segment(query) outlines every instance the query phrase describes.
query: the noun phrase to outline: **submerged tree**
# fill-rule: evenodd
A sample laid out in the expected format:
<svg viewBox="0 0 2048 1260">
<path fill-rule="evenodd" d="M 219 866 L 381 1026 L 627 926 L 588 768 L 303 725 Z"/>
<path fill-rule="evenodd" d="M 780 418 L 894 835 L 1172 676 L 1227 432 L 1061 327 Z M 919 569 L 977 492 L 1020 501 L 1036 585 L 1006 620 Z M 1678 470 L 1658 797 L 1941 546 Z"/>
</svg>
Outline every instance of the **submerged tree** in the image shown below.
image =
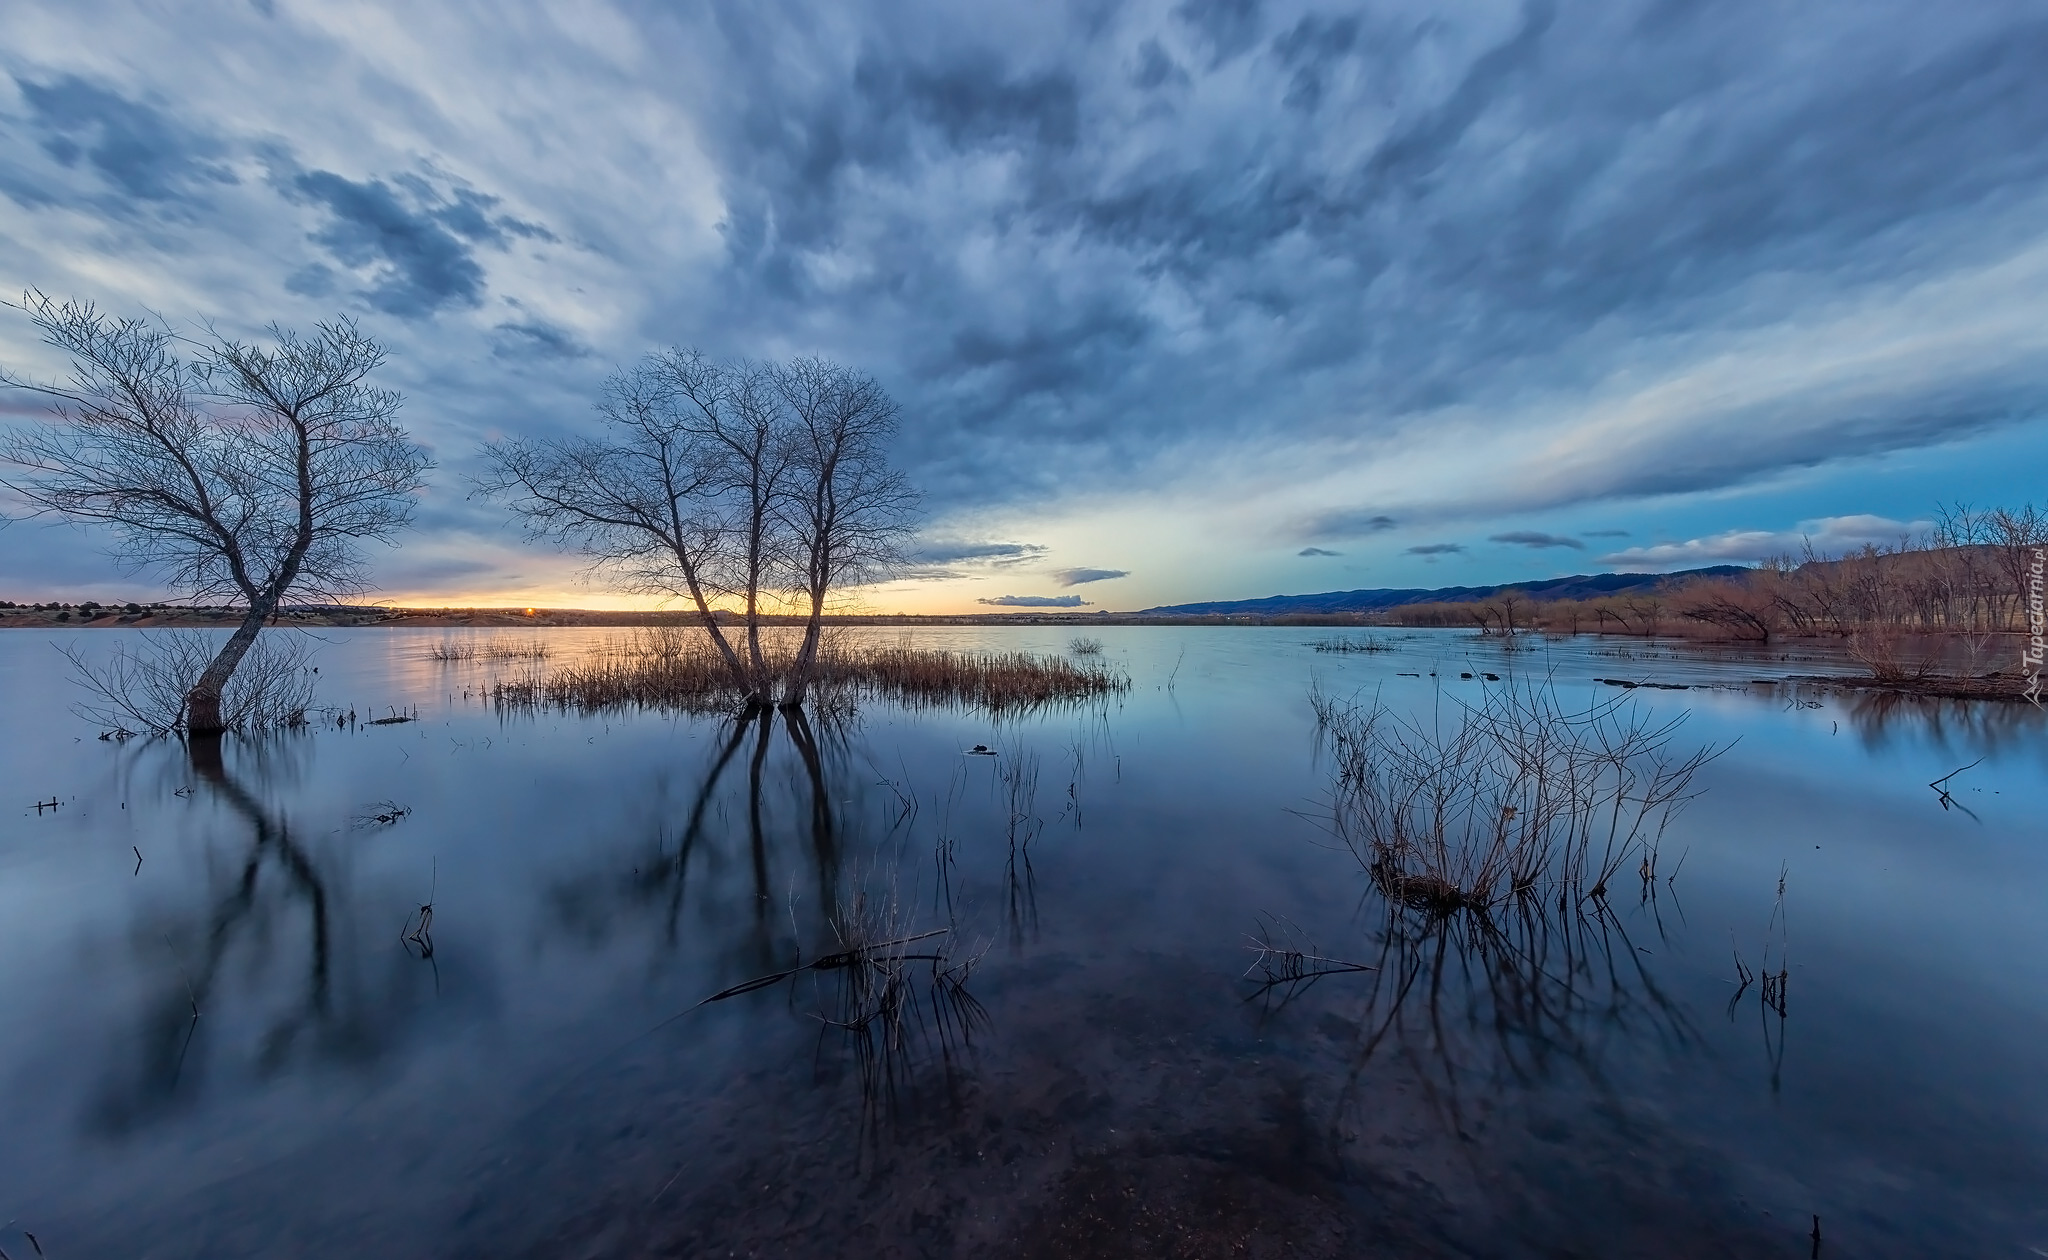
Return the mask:
<svg viewBox="0 0 2048 1260">
<path fill-rule="evenodd" d="M 188 688 L 184 724 L 193 735 L 218 734 L 224 727 L 221 694 L 266 621 L 289 595 L 334 600 L 367 587 L 360 542 L 387 538 L 410 522 L 414 495 L 432 461 L 395 421 L 401 397 L 367 382 L 384 360 L 383 348 L 348 319 L 318 325 L 309 337 L 272 325 L 270 346 L 247 344 L 208 330 L 205 339 L 191 342 L 156 324 L 106 315 L 90 303 L 54 300 L 32 291 L 21 304 L 45 342 L 71 358 L 69 382 L 49 385 L 0 371 L 0 382 L 55 397 L 54 424 L 15 428 L 0 441 L 0 458 L 18 471 L 1 479 L 33 512 L 111 527 L 116 556 L 131 571 L 155 571 L 196 598 L 237 597 L 246 605 L 241 624 Z"/>
<path fill-rule="evenodd" d="M 478 492 L 504 501 L 534 536 L 578 551 L 626 591 L 689 600 L 727 669 L 752 704 L 775 701 L 775 681 L 760 638 L 767 603 L 788 596 L 808 614 L 805 636 L 783 684 L 782 703 L 801 704 L 816 660 L 824 611 L 835 594 L 884 574 L 914 520 L 916 497 L 886 458 L 898 408 L 873 379 L 818 359 L 787 364 L 715 363 L 694 351 L 676 349 L 651 356 L 608 380 L 598 408 L 603 426 L 600 435 L 557 440 L 511 439 L 486 445 Z M 736 603 L 744 632 L 745 658 L 724 632 L 717 604 Z"/>
</svg>

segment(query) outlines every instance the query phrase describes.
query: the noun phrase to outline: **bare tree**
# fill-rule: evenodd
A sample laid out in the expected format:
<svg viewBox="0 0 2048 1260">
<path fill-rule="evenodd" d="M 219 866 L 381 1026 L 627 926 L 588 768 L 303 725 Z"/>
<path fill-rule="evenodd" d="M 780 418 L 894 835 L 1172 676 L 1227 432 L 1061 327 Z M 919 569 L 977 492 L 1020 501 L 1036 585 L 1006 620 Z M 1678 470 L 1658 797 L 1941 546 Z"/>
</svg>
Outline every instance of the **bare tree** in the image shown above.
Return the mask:
<svg viewBox="0 0 2048 1260">
<path fill-rule="evenodd" d="M 899 408 L 874 379 L 817 358 L 794 360 L 775 375 L 791 417 L 791 484 L 781 512 L 792 541 L 792 588 L 807 607 L 806 631 L 783 694 L 785 705 L 800 705 L 806 696 L 818 650 L 826 601 L 835 589 L 873 579 L 898 558 L 902 540 L 914 525 L 918 496 L 887 462 L 886 442 L 894 433 Z"/>
<path fill-rule="evenodd" d="M 1761 588 L 1761 584 L 1742 580 L 1716 580 L 1697 584 L 1683 590 L 1678 614 L 1689 620 L 1718 627 L 1736 636 L 1768 644 L 1780 609 L 1769 592 Z"/>
<path fill-rule="evenodd" d="M 647 359 L 642 369 L 673 392 L 703 450 L 708 488 L 720 507 L 723 534 L 731 541 L 716 553 L 720 562 L 714 569 L 723 590 L 741 603 L 748 648 L 747 662 L 752 693 L 765 704 L 773 690 L 760 636 L 761 601 L 779 566 L 787 561 L 777 514 L 791 472 L 794 447 L 792 430 L 774 367 L 746 362 L 714 363 L 695 350 L 672 349 Z"/>
<path fill-rule="evenodd" d="M 726 532 L 719 496 L 724 460 L 703 438 L 704 413 L 718 414 L 725 406 L 725 386 L 714 372 L 695 382 L 695 395 L 680 387 L 689 384 L 647 362 L 611 377 L 597 406 L 603 425 L 602 436 L 550 441 L 511 439 L 485 445 L 486 471 L 474 480 L 479 494 L 502 500 L 524 523 L 530 536 L 580 551 L 628 592 L 689 599 L 734 680 L 751 694 L 756 680 L 723 632 L 712 605 Z"/>
<path fill-rule="evenodd" d="M 272 324 L 270 346 L 245 344 L 208 329 L 203 340 L 187 341 L 158 325 L 106 315 L 88 302 L 58 302 L 32 291 L 21 304 L 47 344 L 70 356 L 73 371 L 67 384 L 43 384 L 0 371 L 0 381 L 56 398 L 53 425 L 15 428 L 0 443 L 0 458 L 19 470 L 4 483 L 40 514 L 109 526 L 117 539 L 115 554 L 131 571 L 155 570 L 196 597 L 237 596 L 247 605 L 243 621 L 186 693 L 185 729 L 203 736 L 223 731 L 221 694 L 267 619 L 288 595 L 335 600 L 367 587 L 359 543 L 388 537 L 410 522 L 414 496 L 432 462 L 396 422 L 400 395 L 367 383 L 384 359 L 384 349 L 347 318 L 320 325 L 306 338 Z"/>
</svg>

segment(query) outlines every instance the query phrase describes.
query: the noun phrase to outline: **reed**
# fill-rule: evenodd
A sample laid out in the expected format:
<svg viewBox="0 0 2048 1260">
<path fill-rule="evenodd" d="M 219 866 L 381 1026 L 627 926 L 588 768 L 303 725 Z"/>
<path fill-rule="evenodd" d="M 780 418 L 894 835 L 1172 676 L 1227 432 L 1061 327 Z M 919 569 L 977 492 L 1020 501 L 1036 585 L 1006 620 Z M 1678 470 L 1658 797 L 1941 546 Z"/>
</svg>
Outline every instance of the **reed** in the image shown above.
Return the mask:
<svg viewBox="0 0 2048 1260">
<path fill-rule="evenodd" d="M 434 645 L 428 651 L 429 659 L 445 663 L 464 663 L 478 661 L 545 660 L 553 656 L 553 646 L 536 637 L 503 637 L 484 640 L 468 639 L 448 639 Z"/>
<path fill-rule="evenodd" d="M 1019 652 L 963 652 L 919 649 L 905 645 L 872 646 L 829 642 L 816 661 L 808 704 L 825 711 L 845 711 L 865 700 L 886 700 L 917 707 L 966 709 L 1010 713 L 1081 702 L 1121 694 L 1130 686 L 1127 676 L 1099 661 Z M 489 694 L 503 708 L 559 708 L 584 712 L 639 707 L 694 713 L 728 712 L 744 706 L 747 699 L 702 634 L 658 626 L 569 664 L 497 682 Z M 775 643 L 770 662 L 778 671 L 787 668 L 786 644 Z"/>
<path fill-rule="evenodd" d="M 1388 643 L 1373 637 L 1360 638 L 1334 638 L 1317 641 L 1311 644 L 1313 650 L 1323 653 L 1365 653 L 1372 654 L 1389 652 L 1394 650 Z"/>
</svg>

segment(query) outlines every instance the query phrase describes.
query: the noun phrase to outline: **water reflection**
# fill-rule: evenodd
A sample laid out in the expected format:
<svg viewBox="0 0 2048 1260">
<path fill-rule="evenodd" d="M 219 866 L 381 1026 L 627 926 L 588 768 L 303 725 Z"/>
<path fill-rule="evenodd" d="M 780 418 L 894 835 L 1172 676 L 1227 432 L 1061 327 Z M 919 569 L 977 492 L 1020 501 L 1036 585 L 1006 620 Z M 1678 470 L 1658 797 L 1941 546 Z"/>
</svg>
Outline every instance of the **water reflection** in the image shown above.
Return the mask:
<svg viewBox="0 0 2048 1260">
<path fill-rule="evenodd" d="M 2018 701 L 1969 701 L 1912 696 L 1896 693 L 1857 690 L 1838 693 L 1833 699 L 1864 746 L 1873 751 L 1921 741 L 1945 751 L 1979 754 L 2037 745 L 2048 732 L 2048 711 Z"/>
<path fill-rule="evenodd" d="M 221 739 L 193 739 L 184 748 L 159 740 L 141 750 L 169 773 L 180 760 L 199 796 L 222 807 L 228 834 L 212 840 L 196 904 L 156 908 L 133 925 L 130 938 L 144 992 L 128 1055 L 100 1086 L 90 1111 L 95 1128 L 108 1135 L 122 1135 L 191 1107 L 214 1079 L 242 1066 L 259 1078 L 275 1077 L 297 1062 L 362 1066 L 382 1058 L 404 1039 L 411 1017 L 433 994 L 432 976 L 422 976 L 399 949 L 365 950 L 365 926 L 350 901 L 350 877 L 340 852 L 294 831 L 278 801 L 279 788 L 291 780 L 295 759 L 288 739 L 242 743 L 248 766 L 239 773 L 229 768 Z"/>
<path fill-rule="evenodd" d="M 1488 1102 L 1532 1088 L 1554 1086 L 1560 1073 L 1571 1073 L 1588 1086 L 1604 1091 L 1610 1064 L 1651 1051 L 1681 1052 L 1698 1044 L 1698 1030 L 1652 969 L 1650 942 L 1664 940 L 1659 916 L 1649 915 L 1649 935 L 1633 932 L 1613 909 L 1597 901 L 1585 910 L 1522 896 L 1491 910 L 1442 913 L 1409 905 L 1374 889 L 1367 912 L 1377 922 L 1364 953 L 1337 959 L 1291 939 L 1266 938 L 1260 992 L 1271 1005 L 1284 1005 L 1327 977 L 1348 987 L 1333 1001 L 1359 1024 L 1347 1099 L 1360 1105 L 1366 1069 L 1377 1058 L 1391 1058 L 1409 1070 L 1450 1130 L 1464 1131 L 1473 1100 Z"/>
</svg>

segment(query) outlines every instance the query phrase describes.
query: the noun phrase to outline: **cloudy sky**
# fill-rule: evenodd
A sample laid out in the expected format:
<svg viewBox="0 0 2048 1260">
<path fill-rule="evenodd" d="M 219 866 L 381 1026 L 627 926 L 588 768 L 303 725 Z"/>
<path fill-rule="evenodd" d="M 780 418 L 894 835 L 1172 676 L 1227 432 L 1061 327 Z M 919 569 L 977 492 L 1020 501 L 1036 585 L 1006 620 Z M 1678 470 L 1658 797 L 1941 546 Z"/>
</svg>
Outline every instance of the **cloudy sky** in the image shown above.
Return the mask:
<svg viewBox="0 0 2048 1260">
<path fill-rule="evenodd" d="M 462 484 L 484 438 L 580 429 L 606 372 L 664 344 L 757 358 L 816 352 L 868 369 L 904 404 L 902 459 L 930 509 L 915 577 L 869 593 L 876 609 L 1107 608 L 1350 588 L 1510 581 L 1607 567 L 1671 568 L 1894 537 L 1947 502 L 2038 499 L 2048 439 L 2048 10 L 2031 3 L 1328 3 L 1240 0 L 659 4 L 13 1 L 0 12 L 0 282 L 238 332 L 350 313 L 389 343 L 408 424 L 439 461 L 415 531 L 373 561 L 384 596 L 406 601 L 610 604 L 565 558 L 532 551 Z M 0 596 L 149 593 L 107 564 L 91 534 L 24 521 L 0 531 Z M 0 309 L 0 365 L 55 372 L 18 312 Z M 15 394 L 0 409 L 27 420 L 36 403 Z"/>
</svg>

